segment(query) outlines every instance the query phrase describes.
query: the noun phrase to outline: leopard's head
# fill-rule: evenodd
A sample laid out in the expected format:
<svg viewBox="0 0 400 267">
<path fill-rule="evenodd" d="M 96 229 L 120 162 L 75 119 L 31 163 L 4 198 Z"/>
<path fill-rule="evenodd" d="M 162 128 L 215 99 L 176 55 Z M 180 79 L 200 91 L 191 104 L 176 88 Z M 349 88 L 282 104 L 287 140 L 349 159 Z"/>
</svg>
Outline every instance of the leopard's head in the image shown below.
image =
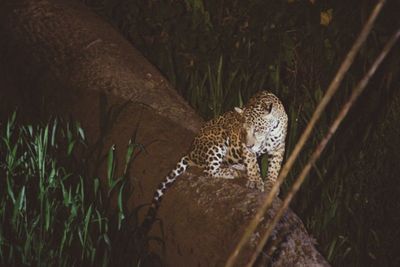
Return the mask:
<svg viewBox="0 0 400 267">
<path fill-rule="evenodd" d="M 249 117 L 245 117 L 245 109 L 235 108 L 235 111 L 241 115 L 242 121 L 240 132 L 240 138 L 242 143 L 246 148 L 255 153 L 259 151 L 260 150 L 265 137 L 265 134 L 261 131 L 257 130 L 257 126 L 254 122 L 254 120 Z"/>
<path fill-rule="evenodd" d="M 266 91 L 261 91 L 261 92 L 252 97 L 242 109 L 236 107 L 235 111 L 241 115 L 244 121 L 243 128 L 246 133 L 246 138 L 244 138 L 247 147 L 254 147 L 250 150 L 257 151 L 269 134 L 273 131 L 281 129 L 286 129 L 287 121 L 287 115 L 281 102 L 275 95 Z"/>
</svg>

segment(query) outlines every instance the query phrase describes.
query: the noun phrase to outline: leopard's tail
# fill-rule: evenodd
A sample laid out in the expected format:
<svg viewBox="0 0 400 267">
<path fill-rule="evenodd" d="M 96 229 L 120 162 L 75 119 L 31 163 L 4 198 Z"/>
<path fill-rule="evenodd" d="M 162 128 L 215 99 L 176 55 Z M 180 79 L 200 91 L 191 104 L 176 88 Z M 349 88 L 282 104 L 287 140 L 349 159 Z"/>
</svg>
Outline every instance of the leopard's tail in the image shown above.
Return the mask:
<svg viewBox="0 0 400 267">
<path fill-rule="evenodd" d="M 158 188 L 155 192 L 152 201 L 151 205 L 143 222 L 141 228 L 142 233 L 147 234 L 151 227 L 155 219 L 157 211 L 159 207 L 164 194 L 165 194 L 166 189 L 170 187 L 174 183 L 178 176 L 184 173 L 189 165 L 190 165 L 190 161 L 188 156 L 184 156 L 179 161 L 174 169 L 170 171 L 170 172 L 166 177 L 160 184 Z"/>
</svg>

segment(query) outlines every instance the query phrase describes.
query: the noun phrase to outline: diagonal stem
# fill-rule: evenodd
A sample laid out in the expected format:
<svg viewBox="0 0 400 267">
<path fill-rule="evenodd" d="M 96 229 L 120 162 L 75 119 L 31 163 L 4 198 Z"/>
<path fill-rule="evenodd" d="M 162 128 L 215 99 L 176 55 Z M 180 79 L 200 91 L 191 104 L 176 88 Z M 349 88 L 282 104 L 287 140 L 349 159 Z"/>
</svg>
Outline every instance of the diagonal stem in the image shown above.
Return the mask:
<svg viewBox="0 0 400 267">
<path fill-rule="evenodd" d="M 246 245 L 268 208 L 269 208 L 283 181 L 292 167 L 300 151 L 309 137 L 314 126 L 341 83 L 344 77 L 354 60 L 356 55 L 369 34 L 375 21 L 381 10 L 386 0 L 380 0 L 376 5 L 358 37 L 339 68 L 335 76 L 313 114 L 307 126 L 296 145 L 293 151 L 285 164 L 282 168 L 277 180 L 259 208 L 256 214 L 249 224 L 235 248 L 230 255 L 226 264 L 225 267 L 230 267 L 234 266 L 236 260 L 242 248 Z"/>
<path fill-rule="evenodd" d="M 296 179 L 278 211 L 275 215 L 271 223 L 268 224 L 266 231 L 262 237 L 250 261 L 246 266 L 251 267 L 254 263 L 261 252 L 272 231 L 281 218 L 284 213 L 287 209 L 292 199 L 299 189 L 312 167 L 323 151 L 326 145 L 330 140 L 332 136 L 336 131 L 338 127 L 346 116 L 349 110 L 362 92 L 377 69 L 383 60 L 390 51 L 400 36 L 400 27 L 392 36 L 387 43 L 366 74 L 353 90 L 353 91 L 349 99 L 343 106 L 335 120 L 331 125 L 328 131 L 317 147 L 314 151 L 309 160 L 298 177 Z"/>
</svg>

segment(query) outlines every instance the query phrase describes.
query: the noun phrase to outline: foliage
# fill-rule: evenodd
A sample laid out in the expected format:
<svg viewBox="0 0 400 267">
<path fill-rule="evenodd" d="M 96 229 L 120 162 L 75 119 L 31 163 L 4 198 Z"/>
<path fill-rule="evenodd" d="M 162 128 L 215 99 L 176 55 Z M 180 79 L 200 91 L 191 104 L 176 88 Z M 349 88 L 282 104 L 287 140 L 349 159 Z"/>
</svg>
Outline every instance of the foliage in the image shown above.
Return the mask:
<svg viewBox="0 0 400 267">
<path fill-rule="evenodd" d="M 196 110 L 206 118 L 210 118 L 243 102 L 260 89 L 270 89 L 282 99 L 289 115 L 289 133 L 287 141 L 287 151 L 291 151 L 326 87 L 362 26 L 374 2 L 369 0 L 357 1 L 298 0 L 276 1 L 253 0 L 249 1 L 171 0 L 111 1 L 89 1 L 91 5 L 108 17 L 133 44 L 154 64 L 162 71 Z M 332 264 L 358 266 L 386 264 L 388 258 L 398 263 L 398 256 L 393 250 L 394 242 L 388 242 L 388 232 L 393 231 L 393 236 L 400 237 L 395 225 L 400 223 L 397 216 L 386 216 L 382 220 L 381 205 L 383 200 L 391 202 L 376 191 L 381 191 L 393 197 L 390 206 L 400 205 L 394 196 L 397 188 L 392 186 L 394 178 L 385 163 L 388 153 L 373 153 L 383 148 L 379 140 L 388 134 L 378 131 L 378 127 L 385 118 L 393 96 L 399 86 L 399 48 L 395 50 L 371 82 L 364 95 L 323 155 L 299 193 L 293 207 L 306 223 L 308 228 L 317 239 L 323 253 Z M 318 143 L 341 104 L 348 97 L 350 90 L 359 79 L 395 28 L 399 26 L 397 18 L 400 8 L 398 1 L 388 1 L 373 32 L 344 81 L 340 92 L 321 119 L 312 139 L 305 149 L 291 175 L 296 176 L 314 146 Z M 383 166 L 381 172 L 366 172 L 366 166 Z M 376 177 L 385 177 L 386 183 L 377 183 Z M 370 144 L 371 148 L 365 147 L 364 142 Z"/>
<path fill-rule="evenodd" d="M 155 259 L 156 255 L 147 255 L 146 247 L 149 240 L 146 236 L 140 240 L 136 239 L 134 232 L 138 223 L 137 213 L 140 207 L 130 211 L 126 207 L 127 200 L 134 188 L 130 183 L 128 177 L 128 170 L 135 156 L 140 152 L 141 146 L 133 142 L 128 143 L 124 171 L 119 177 L 116 173 L 117 165 L 114 146 L 110 149 L 107 158 L 107 180 L 105 185 L 98 177 L 88 177 L 87 161 L 84 156 L 87 149 L 84 131 L 78 124 L 65 123 L 56 119 L 45 125 L 17 125 L 15 112 L 1 130 L 0 155 L 0 265 L 5 266 L 101 266 L 116 265 L 120 266 L 138 264 L 146 262 L 147 258 Z M 79 155 L 79 160 L 74 156 Z"/>
</svg>

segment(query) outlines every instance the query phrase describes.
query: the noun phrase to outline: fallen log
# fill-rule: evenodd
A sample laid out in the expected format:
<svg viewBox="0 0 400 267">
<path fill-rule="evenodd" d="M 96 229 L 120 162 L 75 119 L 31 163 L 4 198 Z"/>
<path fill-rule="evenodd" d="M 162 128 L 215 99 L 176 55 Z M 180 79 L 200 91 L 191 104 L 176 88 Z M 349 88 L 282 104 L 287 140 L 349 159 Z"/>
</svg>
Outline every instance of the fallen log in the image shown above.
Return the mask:
<svg viewBox="0 0 400 267">
<path fill-rule="evenodd" d="M 111 26 L 77 2 L 56 0 L 17 0 L 0 2 L 0 71 L 1 97 L 7 100 L 3 113 L 17 105 L 21 113 L 29 120 L 36 120 L 58 114 L 79 120 L 86 131 L 92 146 L 100 146 L 99 153 L 104 156 L 112 144 L 117 144 L 118 158 L 122 161 L 125 154 L 124 147 L 138 127 L 136 141 L 145 145 L 147 153 L 140 154 L 132 167 L 132 181 L 137 187 L 129 203 L 132 207 L 150 201 L 154 189 L 189 146 L 202 121 L 174 90 L 161 74 Z M 163 221 L 166 250 L 165 262 L 169 266 L 222 266 L 261 201 L 262 193 L 246 188 L 243 180 L 231 181 L 207 178 L 192 172 L 179 179 L 167 194 L 161 206 L 159 216 Z M 300 220 L 293 212 L 289 211 L 277 227 L 258 264 L 264 266 L 271 264 L 275 266 L 328 266 L 316 249 L 314 240 L 309 236 Z M 262 222 L 251 243 L 240 258 L 239 263 L 245 264 L 265 226 Z M 265 216 L 265 222 L 272 217 L 281 200 L 276 199 L 272 208 Z M 104 171 L 104 164 L 98 168 Z"/>
<path fill-rule="evenodd" d="M 241 234 L 261 203 L 263 195 L 256 191 L 246 189 L 244 180 L 230 181 L 205 177 L 196 173 L 189 173 L 178 180 L 166 195 L 160 209 L 160 216 L 163 220 L 168 254 L 180 259 L 178 266 L 223 266 L 239 239 Z M 292 211 L 288 211 L 274 230 L 271 240 L 264 249 L 263 253 L 259 258 L 256 266 L 329 266 L 320 254 L 315 248 L 315 242 L 308 234 L 301 221 Z M 274 215 L 281 203 L 280 199 L 276 198 L 271 209 L 266 214 L 258 229 L 253 235 L 250 243 L 240 257 L 236 266 L 244 266 L 253 252 L 261 235 L 265 229 L 265 225 Z"/>
</svg>

